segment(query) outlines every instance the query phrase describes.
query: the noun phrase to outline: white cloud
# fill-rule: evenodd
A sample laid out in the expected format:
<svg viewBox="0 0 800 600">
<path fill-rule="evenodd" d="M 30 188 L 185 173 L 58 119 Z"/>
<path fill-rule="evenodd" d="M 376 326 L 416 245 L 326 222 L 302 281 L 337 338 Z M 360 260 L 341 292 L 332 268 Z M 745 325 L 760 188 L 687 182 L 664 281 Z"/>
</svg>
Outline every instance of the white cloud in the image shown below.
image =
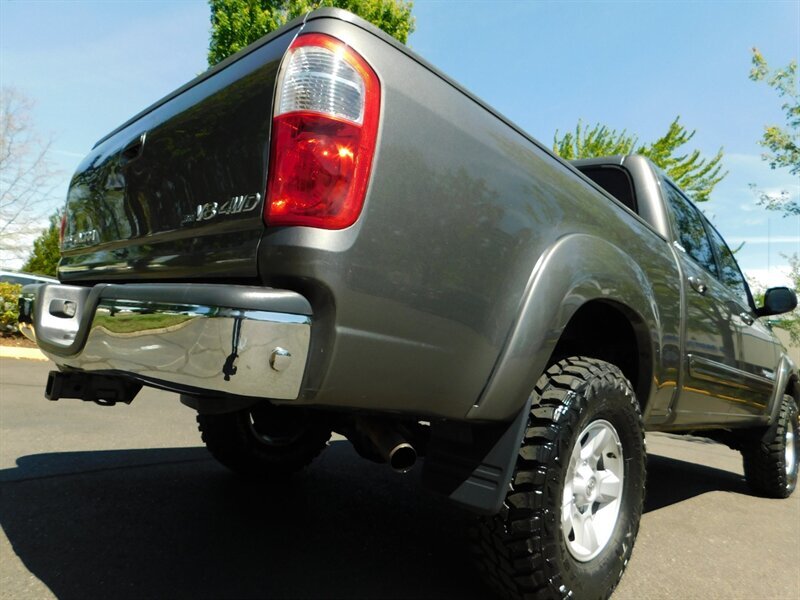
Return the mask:
<svg viewBox="0 0 800 600">
<path fill-rule="evenodd" d="M 0 254 L 0 269 L 20 270 L 28 258 L 29 252 L 25 248 L 32 248 L 34 241 L 41 233 L 36 233 L 20 235 L 18 241 L 19 251 L 5 250 Z M 48 225 L 47 221 L 42 221 L 40 225 L 43 229 Z"/>
<path fill-rule="evenodd" d="M 800 196 L 800 185 L 786 185 L 788 186 L 778 187 L 773 186 L 761 188 L 757 190 L 759 194 L 765 194 L 771 196 L 781 196 L 785 194 L 788 199 L 795 199 Z"/>
<path fill-rule="evenodd" d="M 732 236 L 727 241 L 732 244 L 739 244 L 743 242 L 747 244 L 768 244 L 773 243 L 777 244 L 790 243 L 795 243 L 800 245 L 800 237 L 796 236 L 752 236 L 740 237 Z"/>
<path fill-rule="evenodd" d="M 776 268 L 785 266 L 786 260 L 781 254 L 800 253 L 800 216 L 785 217 L 776 211 L 769 211 L 758 205 L 758 194 L 749 185 L 754 184 L 761 190 L 774 193 L 785 190 L 794 198 L 800 197 L 800 186 L 798 179 L 785 170 L 772 170 L 759 154 L 726 154 L 723 159 L 730 174 L 714 188 L 711 201 L 704 207 L 707 214 L 714 214 L 712 222 L 732 247 L 745 243 L 735 257 L 745 271 L 765 274 L 769 266 Z"/>
<path fill-rule="evenodd" d="M 774 266 L 769 269 L 745 269 L 744 272 L 754 290 L 763 290 L 770 287 L 792 286 L 792 283 L 789 277 L 790 269 L 788 265 Z"/>
<path fill-rule="evenodd" d="M 86 156 L 86 152 L 80 153 L 82 152 L 76 152 L 57 149 L 53 149 L 52 152 L 63 156 L 82 159 Z"/>
</svg>

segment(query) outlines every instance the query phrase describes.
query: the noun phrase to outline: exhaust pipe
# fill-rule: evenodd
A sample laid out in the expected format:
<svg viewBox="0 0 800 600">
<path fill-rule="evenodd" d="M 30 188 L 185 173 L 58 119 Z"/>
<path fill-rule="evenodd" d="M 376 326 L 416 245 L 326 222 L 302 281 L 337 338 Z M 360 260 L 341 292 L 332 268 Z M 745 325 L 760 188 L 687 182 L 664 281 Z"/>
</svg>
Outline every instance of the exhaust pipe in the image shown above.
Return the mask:
<svg viewBox="0 0 800 600">
<path fill-rule="evenodd" d="M 395 472 L 406 473 L 410 471 L 416 463 L 417 453 L 413 446 L 402 436 L 398 430 L 384 421 L 362 419 L 360 425 L 384 459 Z"/>
</svg>

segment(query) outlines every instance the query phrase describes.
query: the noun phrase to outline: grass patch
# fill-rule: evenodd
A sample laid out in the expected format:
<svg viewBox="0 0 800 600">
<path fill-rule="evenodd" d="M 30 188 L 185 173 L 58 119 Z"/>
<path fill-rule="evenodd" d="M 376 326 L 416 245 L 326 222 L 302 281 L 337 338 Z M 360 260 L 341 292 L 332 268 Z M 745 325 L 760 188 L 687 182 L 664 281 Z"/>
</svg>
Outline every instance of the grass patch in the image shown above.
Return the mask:
<svg viewBox="0 0 800 600">
<path fill-rule="evenodd" d="M 94 326 L 100 326 L 113 333 L 131 333 L 166 328 L 180 324 L 195 318 L 191 315 L 169 314 L 137 314 L 123 313 L 112 316 L 108 315 L 99 315 L 94 318 Z"/>
</svg>

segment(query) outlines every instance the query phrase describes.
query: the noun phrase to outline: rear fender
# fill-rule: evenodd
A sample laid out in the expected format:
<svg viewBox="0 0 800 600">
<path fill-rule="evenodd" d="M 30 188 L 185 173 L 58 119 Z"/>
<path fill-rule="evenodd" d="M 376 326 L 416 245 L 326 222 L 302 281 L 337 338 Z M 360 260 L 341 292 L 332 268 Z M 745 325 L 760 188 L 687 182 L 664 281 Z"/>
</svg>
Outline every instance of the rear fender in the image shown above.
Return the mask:
<svg viewBox="0 0 800 600">
<path fill-rule="evenodd" d="M 511 330 L 491 376 L 479 400 L 468 413 L 468 418 L 493 420 L 510 418 L 520 410 L 547 364 L 567 324 L 580 307 L 592 300 L 603 300 L 625 308 L 626 312 L 633 313 L 640 325 L 633 327 L 640 342 L 640 352 L 649 352 L 653 360 L 652 364 L 657 364 L 660 332 L 659 312 L 650 280 L 634 260 L 617 247 L 605 240 L 585 234 L 571 234 L 560 239 L 540 257 L 531 275 L 522 300 L 518 316 Z"/>
</svg>

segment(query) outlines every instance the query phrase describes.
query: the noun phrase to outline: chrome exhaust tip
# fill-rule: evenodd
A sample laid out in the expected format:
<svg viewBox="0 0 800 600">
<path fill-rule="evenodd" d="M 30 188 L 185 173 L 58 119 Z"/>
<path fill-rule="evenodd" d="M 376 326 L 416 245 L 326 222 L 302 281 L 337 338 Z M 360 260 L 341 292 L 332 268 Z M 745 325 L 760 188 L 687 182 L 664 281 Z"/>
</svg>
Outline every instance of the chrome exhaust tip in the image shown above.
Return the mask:
<svg viewBox="0 0 800 600">
<path fill-rule="evenodd" d="M 417 457 L 417 453 L 415 449 L 395 427 L 389 422 L 382 420 L 361 419 L 359 423 L 360 428 L 365 432 L 382 457 L 396 473 L 407 473 L 414 467 Z"/>
<path fill-rule="evenodd" d="M 403 474 L 407 473 L 412 470 L 416 462 L 417 456 L 416 451 L 412 445 L 406 442 L 402 442 L 389 451 L 387 461 L 392 469 L 396 472 Z"/>
</svg>

